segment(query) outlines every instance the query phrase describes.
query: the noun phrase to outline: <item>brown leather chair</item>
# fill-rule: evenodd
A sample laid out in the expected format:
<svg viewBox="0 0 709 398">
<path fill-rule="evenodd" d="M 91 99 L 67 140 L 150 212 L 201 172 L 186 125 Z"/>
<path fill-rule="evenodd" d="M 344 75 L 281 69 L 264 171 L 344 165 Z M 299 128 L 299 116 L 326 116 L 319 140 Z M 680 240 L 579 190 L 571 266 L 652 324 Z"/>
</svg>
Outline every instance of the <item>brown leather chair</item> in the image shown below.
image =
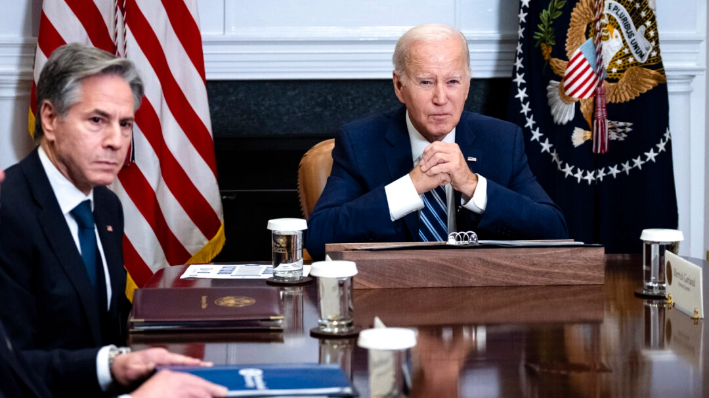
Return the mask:
<svg viewBox="0 0 709 398">
<path fill-rule="evenodd" d="M 334 147 L 334 139 L 328 139 L 317 144 L 304 154 L 300 162 L 298 172 L 298 188 L 301 210 L 304 217 L 307 220 L 324 189 L 332 168 L 333 159 L 331 154 Z"/>
</svg>

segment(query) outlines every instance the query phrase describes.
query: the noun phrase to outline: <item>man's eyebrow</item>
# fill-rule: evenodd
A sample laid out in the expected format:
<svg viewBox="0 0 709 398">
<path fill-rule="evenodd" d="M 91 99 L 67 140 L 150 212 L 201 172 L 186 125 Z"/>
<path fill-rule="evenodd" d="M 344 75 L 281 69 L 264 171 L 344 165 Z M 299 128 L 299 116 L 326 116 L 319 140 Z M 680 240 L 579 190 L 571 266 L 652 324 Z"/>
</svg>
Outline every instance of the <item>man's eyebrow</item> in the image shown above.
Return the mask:
<svg viewBox="0 0 709 398">
<path fill-rule="evenodd" d="M 105 118 L 110 118 L 111 114 L 107 112 L 100 109 L 95 109 L 90 112 L 90 114 L 94 114 Z M 125 122 L 128 121 L 133 122 L 135 119 L 134 115 L 130 117 L 128 117 L 120 119 L 121 122 Z"/>
<path fill-rule="evenodd" d="M 111 115 L 107 112 L 99 109 L 95 109 L 90 112 L 92 114 L 96 114 L 102 117 L 109 118 L 110 116 Z"/>
</svg>

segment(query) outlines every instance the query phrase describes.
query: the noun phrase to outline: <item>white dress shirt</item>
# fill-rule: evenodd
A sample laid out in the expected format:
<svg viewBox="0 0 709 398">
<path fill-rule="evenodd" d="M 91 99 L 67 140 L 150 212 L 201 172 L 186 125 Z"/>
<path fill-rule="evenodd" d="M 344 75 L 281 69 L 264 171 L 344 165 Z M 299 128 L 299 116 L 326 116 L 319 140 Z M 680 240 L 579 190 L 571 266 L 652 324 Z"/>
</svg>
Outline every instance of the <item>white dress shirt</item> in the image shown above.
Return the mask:
<svg viewBox="0 0 709 398">
<path fill-rule="evenodd" d="M 424 207 L 423 196 L 417 193 L 410 176 L 407 174 L 384 187 L 392 221 L 400 219 L 414 211 L 419 211 Z M 485 211 L 487 200 L 487 180 L 478 174 L 478 182 L 471 201 L 466 199 L 464 194 L 461 198 L 461 206 L 477 214 L 481 214 Z M 411 122 L 407 110 L 406 115 L 407 128 L 411 144 L 412 156 L 412 168 L 418 165 L 421 159 L 423 151 L 431 143 L 417 131 Z M 455 214 L 454 191 L 451 185 L 447 183 L 445 187 L 447 199 L 447 223 L 449 232 L 457 231 Z M 455 128 L 441 140 L 447 143 L 455 143 Z"/>
<path fill-rule="evenodd" d="M 69 228 L 78 250 L 81 253 L 80 243 L 78 233 L 78 225 L 74 217 L 71 212 L 77 205 L 86 200 L 90 200 L 92 211 L 94 207 L 93 198 L 93 189 L 87 196 L 82 192 L 58 170 L 48 157 L 41 146 L 38 151 L 40 160 L 44 169 Z M 97 376 L 102 389 L 106 392 L 111 382 L 111 376 L 108 364 L 108 353 L 111 346 L 105 346 L 100 349 L 96 359 L 97 369 Z M 104 270 L 106 290 L 107 292 L 107 310 L 109 309 L 112 296 L 112 291 L 109 273 L 100 237 L 95 227 L 94 227 L 98 249 L 100 254 Z"/>
</svg>

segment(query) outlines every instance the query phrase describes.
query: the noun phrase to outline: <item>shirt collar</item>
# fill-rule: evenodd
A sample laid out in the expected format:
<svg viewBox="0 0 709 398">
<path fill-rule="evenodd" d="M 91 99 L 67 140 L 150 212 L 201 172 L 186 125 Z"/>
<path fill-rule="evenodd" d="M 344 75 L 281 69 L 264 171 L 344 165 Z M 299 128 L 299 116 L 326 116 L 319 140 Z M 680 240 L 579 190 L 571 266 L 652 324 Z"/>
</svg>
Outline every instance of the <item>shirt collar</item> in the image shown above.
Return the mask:
<svg viewBox="0 0 709 398">
<path fill-rule="evenodd" d="M 93 209 L 93 188 L 87 196 L 81 191 L 59 171 L 55 165 L 51 161 L 41 146 L 38 151 L 40 160 L 44 169 L 56 198 L 63 214 L 67 214 L 83 201 L 90 200 L 92 211 Z"/>
<path fill-rule="evenodd" d="M 426 138 L 419 133 L 413 125 L 411 121 L 407 109 L 406 114 L 406 123 L 411 145 L 412 155 L 415 165 L 419 162 L 423 152 L 427 146 L 431 144 Z M 456 128 L 454 127 L 452 131 L 444 137 L 443 142 L 450 143 L 455 143 L 455 138 Z"/>
</svg>

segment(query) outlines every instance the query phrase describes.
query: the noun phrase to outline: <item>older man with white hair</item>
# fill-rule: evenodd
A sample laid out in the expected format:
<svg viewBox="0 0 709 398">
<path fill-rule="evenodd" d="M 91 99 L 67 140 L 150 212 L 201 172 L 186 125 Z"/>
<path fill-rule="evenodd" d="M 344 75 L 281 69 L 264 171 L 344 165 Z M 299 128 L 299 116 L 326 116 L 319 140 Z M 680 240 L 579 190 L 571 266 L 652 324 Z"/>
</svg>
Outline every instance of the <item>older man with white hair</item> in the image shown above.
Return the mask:
<svg viewBox="0 0 709 398">
<path fill-rule="evenodd" d="M 324 258 L 325 243 L 359 242 L 446 241 L 449 232 L 474 230 L 482 239 L 550 239 L 567 238 L 568 232 L 563 215 L 537 182 L 528 167 L 521 129 L 513 124 L 465 111 L 464 106 L 470 86 L 470 59 L 467 42 L 462 33 L 446 25 L 426 24 L 409 29 L 398 41 L 395 49 L 393 79 L 395 93 L 404 106 L 391 113 L 377 115 L 355 121 L 342 127 L 335 140 L 332 171 L 325 188 L 308 221 L 306 247 L 314 259 Z"/>
</svg>

